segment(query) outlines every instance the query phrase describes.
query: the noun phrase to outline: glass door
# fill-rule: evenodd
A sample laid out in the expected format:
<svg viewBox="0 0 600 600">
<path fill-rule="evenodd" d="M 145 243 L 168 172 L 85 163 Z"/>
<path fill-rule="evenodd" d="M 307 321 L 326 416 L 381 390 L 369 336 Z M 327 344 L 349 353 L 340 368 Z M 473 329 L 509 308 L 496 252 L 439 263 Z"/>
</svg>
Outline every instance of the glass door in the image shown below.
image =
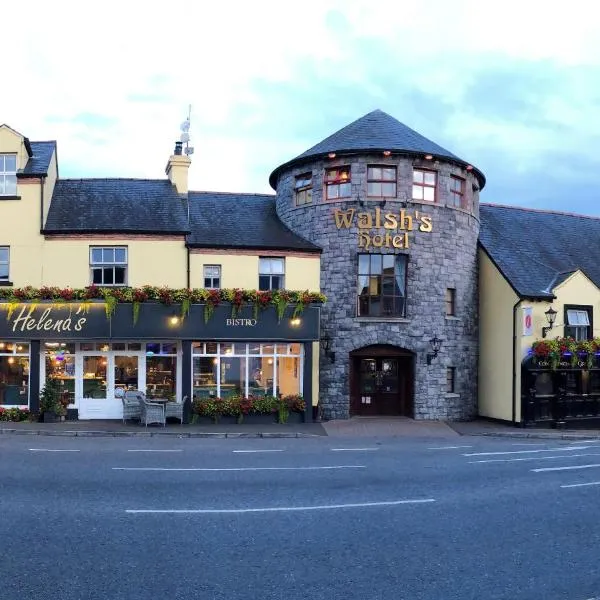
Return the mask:
<svg viewBox="0 0 600 600">
<path fill-rule="evenodd" d="M 114 384 L 113 396 L 115 395 L 114 390 L 121 389 L 125 391 L 130 390 L 136 390 L 140 389 L 139 384 L 139 356 L 135 355 L 122 355 L 118 354 L 114 356 Z"/>
</svg>

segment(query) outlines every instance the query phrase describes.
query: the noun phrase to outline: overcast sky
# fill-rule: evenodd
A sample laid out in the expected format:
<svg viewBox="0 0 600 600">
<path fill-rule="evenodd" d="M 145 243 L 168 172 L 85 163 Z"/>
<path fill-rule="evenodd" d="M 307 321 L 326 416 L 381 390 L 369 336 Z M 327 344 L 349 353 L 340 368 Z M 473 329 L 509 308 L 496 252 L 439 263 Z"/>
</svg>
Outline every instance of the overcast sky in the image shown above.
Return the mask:
<svg viewBox="0 0 600 600">
<path fill-rule="evenodd" d="M 98 2 L 32 0 L 8 3 L 2 8 L 3 92 L 0 97 L 0 119 L 32 140 L 57 139 L 61 177 L 163 177 L 165 165 L 191 103 L 194 153 L 190 176 L 191 189 L 243 192 L 269 192 L 268 175 L 276 167 L 357 118 L 378 107 L 482 170 L 488 178 L 482 201 L 600 214 L 598 173 L 600 165 L 600 11 L 595 2 L 428 0 L 401 0 L 205 1 L 102 0 Z"/>
</svg>

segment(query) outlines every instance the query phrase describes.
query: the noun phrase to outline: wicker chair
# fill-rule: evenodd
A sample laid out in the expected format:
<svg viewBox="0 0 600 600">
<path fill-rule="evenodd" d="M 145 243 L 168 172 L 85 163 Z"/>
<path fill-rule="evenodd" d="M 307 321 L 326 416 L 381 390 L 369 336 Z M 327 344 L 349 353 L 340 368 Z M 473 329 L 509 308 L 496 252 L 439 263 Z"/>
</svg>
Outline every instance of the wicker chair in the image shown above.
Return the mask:
<svg viewBox="0 0 600 600">
<path fill-rule="evenodd" d="M 142 413 L 141 420 L 146 426 L 150 423 L 157 423 L 166 426 L 165 409 L 164 404 L 153 403 L 143 399 L 141 403 L 142 405 Z"/>
<path fill-rule="evenodd" d="M 185 403 L 187 402 L 187 395 L 181 401 L 177 402 L 168 402 L 165 406 L 165 417 L 167 418 L 171 417 L 180 420 L 181 425 L 183 422 L 183 415 Z"/>
<path fill-rule="evenodd" d="M 142 392 L 134 391 L 127 391 L 120 397 L 123 405 L 123 424 L 129 419 L 136 419 L 141 420 L 142 412 L 142 407 L 141 403 L 144 399 L 144 396 Z"/>
</svg>

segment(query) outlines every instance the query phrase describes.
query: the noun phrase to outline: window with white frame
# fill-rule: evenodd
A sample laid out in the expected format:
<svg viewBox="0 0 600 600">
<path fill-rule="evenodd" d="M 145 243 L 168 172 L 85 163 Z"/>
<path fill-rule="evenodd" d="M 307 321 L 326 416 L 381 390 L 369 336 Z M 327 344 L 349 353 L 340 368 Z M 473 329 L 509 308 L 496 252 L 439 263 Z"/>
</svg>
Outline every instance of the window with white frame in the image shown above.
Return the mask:
<svg viewBox="0 0 600 600">
<path fill-rule="evenodd" d="M 284 289 L 285 264 L 284 258 L 259 257 L 259 290 L 264 291 Z"/>
<path fill-rule="evenodd" d="M 17 179 L 16 175 L 17 167 L 17 158 L 16 154 L 0 154 L 0 196 L 4 195 L 13 196 L 17 194 Z"/>
<path fill-rule="evenodd" d="M 90 247 L 90 261 L 91 283 L 95 285 L 106 286 L 122 286 L 127 284 L 127 247 Z"/>
<path fill-rule="evenodd" d="M 6 246 L 0 246 L 0 282 L 7 282 L 9 279 L 10 249 L 10 247 Z"/>
<path fill-rule="evenodd" d="M 298 343 L 280 344 L 271 343 L 193 342 L 193 397 L 200 400 L 217 397 L 224 399 L 232 397 L 291 395 L 302 394 L 302 345 Z"/>
<path fill-rule="evenodd" d="M 220 289 L 221 285 L 221 265 L 204 265 L 204 287 L 208 289 Z"/>
<path fill-rule="evenodd" d="M 591 323 L 590 314 L 593 307 L 580 307 L 574 308 L 566 307 L 565 334 L 566 337 L 572 337 L 578 341 L 583 341 L 591 338 Z"/>
<path fill-rule="evenodd" d="M 437 172 L 419 169 L 413 169 L 413 177 L 412 196 L 413 200 L 418 200 L 422 201 L 435 202 L 436 198 Z"/>
<path fill-rule="evenodd" d="M 384 166 L 368 166 L 367 173 L 367 195 L 370 197 L 396 197 L 396 182 L 397 176 L 396 167 Z"/>
</svg>

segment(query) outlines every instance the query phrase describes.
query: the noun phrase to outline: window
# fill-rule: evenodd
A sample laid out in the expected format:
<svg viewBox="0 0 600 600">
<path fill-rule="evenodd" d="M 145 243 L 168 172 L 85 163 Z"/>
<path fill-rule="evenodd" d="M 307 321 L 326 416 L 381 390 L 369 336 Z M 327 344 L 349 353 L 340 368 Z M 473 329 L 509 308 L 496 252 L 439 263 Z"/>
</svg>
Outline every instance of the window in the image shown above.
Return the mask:
<svg viewBox="0 0 600 600">
<path fill-rule="evenodd" d="M 367 170 L 367 195 L 373 197 L 396 197 L 396 168 L 384 166 L 370 166 Z"/>
<path fill-rule="evenodd" d="M 450 204 L 455 207 L 459 208 L 464 207 L 464 200 L 465 180 L 459 177 L 455 176 L 451 176 L 450 187 Z"/>
<path fill-rule="evenodd" d="M 12 342 L 0 342 L 0 405 L 7 406 L 26 406 L 29 404 L 28 393 L 30 364 L 29 353 L 30 349 L 28 343 Z"/>
<path fill-rule="evenodd" d="M 7 282 L 9 279 L 9 267 L 10 249 L 7 245 L 3 247 L 0 247 L 0 282 Z"/>
<path fill-rule="evenodd" d="M 590 339 L 591 335 L 591 321 L 590 317 L 592 308 L 580 307 L 565 307 L 566 312 L 565 327 L 565 337 L 573 337 L 575 340 L 580 341 Z"/>
<path fill-rule="evenodd" d="M 434 202 L 435 200 L 435 194 L 437 178 L 437 174 L 433 171 L 429 171 L 414 169 L 413 174 L 413 189 L 412 196 L 413 200 L 420 200 Z"/>
<path fill-rule="evenodd" d="M 284 275 L 285 271 L 284 258 L 259 258 L 259 290 L 264 291 L 282 289 L 284 288 Z"/>
<path fill-rule="evenodd" d="M 220 289 L 221 285 L 221 265 L 204 265 L 204 287 L 208 289 Z"/>
<path fill-rule="evenodd" d="M 455 393 L 456 389 L 456 367 L 448 367 L 446 371 L 446 393 Z"/>
<path fill-rule="evenodd" d="M 177 385 L 177 344 L 174 342 L 152 342 L 146 344 L 146 393 L 149 398 L 171 398 L 176 395 Z"/>
<path fill-rule="evenodd" d="M 90 259 L 91 281 L 94 285 L 109 286 L 115 286 L 126 285 L 127 281 L 127 247 L 90 247 Z"/>
<path fill-rule="evenodd" d="M 331 199 L 345 198 L 351 196 L 351 186 L 350 167 L 348 166 L 332 169 L 328 169 L 325 176 L 326 198 Z"/>
<path fill-rule="evenodd" d="M 305 205 L 312 203 L 312 173 L 306 173 L 297 177 L 296 176 L 295 187 L 295 202 L 297 206 Z"/>
<path fill-rule="evenodd" d="M 358 316 L 381 317 L 400 317 L 405 316 L 406 291 L 406 278 L 407 256 L 403 255 L 381 254 L 358 254 Z"/>
<path fill-rule="evenodd" d="M 453 288 L 447 288 L 446 291 L 445 303 L 446 305 L 446 316 L 456 316 L 456 290 Z"/>
<path fill-rule="evenodd" d="M 16 175 L 17 167 L 16 154 L 0 154 L 0 195 L 16 195 L 17 191 L 17 180 Z"/>
</svg>

